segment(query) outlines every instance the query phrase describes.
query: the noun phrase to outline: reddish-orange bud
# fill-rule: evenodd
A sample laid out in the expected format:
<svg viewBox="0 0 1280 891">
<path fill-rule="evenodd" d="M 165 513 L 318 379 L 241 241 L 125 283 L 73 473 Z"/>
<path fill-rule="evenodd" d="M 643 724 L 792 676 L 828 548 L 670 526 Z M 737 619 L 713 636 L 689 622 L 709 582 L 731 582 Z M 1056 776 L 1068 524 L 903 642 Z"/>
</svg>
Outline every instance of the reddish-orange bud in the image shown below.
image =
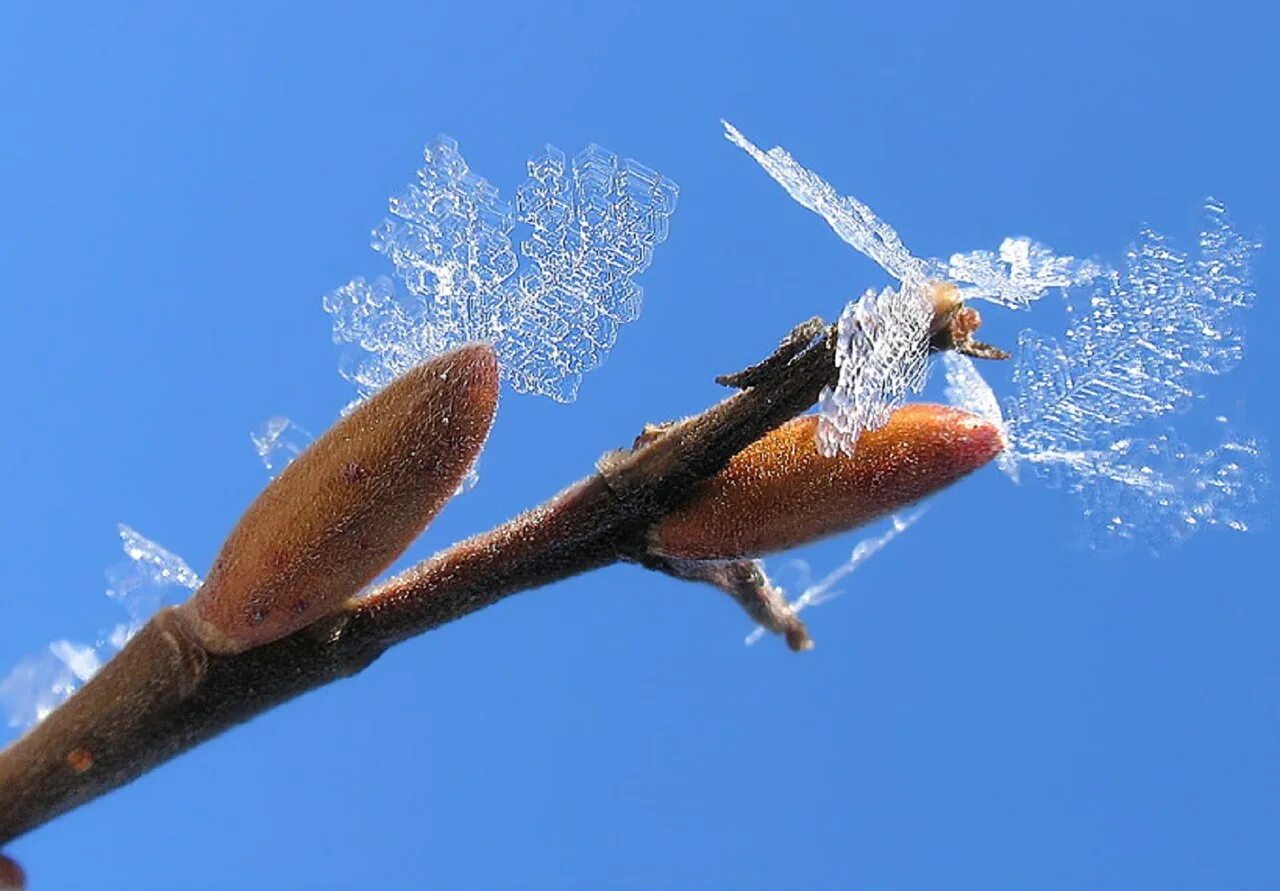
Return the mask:
<svg viewBox="0 0 1280 891">
<path fill-rule="evenodd" d="M 25 887 L 25 875 L 21 867 L 14 861 L 0 854 L 0 891 L 22 891 Z"/>
<path fill-rule="evenodd" d="M 905 507 L 949 485 L 991 460 L 1004 448 L 1000 430 L 978 417 L 944 405 L 914 404 L 897 409 L 883 428 L 861 434 L 853 456 L 825 457 L 819 452 L 816 439 L 817 416 L 808 415 L 791 420 L 734 456 L 724 470 L 705 482 L 690 501 L 658 523 L 651 534 L 652 551 L 670 558 L 705 560 L 747 558 L 785 549 L 848 530 Z"/>
<path fill-rule="evenodd" d="M 183 609 L 212 653 L 236 653 L 280 639 L 330 613 L 390 565 L 419 534 L 455 492 L 476 459 L 492 424 L 498 398 L 498 371 L 494 351 L 486 345 L 469 345 L 422 364 L 394 381 L 331 428 L 269 484 L 231 532 L 200 590 Z"/>
</svg>

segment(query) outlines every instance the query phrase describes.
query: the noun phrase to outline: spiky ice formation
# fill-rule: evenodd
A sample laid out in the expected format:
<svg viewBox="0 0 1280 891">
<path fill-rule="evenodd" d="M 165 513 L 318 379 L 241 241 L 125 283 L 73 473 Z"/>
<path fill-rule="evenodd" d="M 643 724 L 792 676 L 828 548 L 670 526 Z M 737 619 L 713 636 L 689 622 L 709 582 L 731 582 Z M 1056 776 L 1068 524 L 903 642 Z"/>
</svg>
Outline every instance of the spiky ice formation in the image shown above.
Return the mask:
<svg viewBox="0 0 1280 891">
<path fill-rule="evenodd" d="M 1003 457 L 1016 473 L 1018 463 L 1029 464 L 1039 477 L 1079 498 L 1091 547 L 1105 548 L 1137 542 L 1158 552 L 1211 525 L 1240 530 L 1249 528 L 1267 486 L 1265 449 L 1257 439 L 1235 433 L 1224 416 L 1213 417 L 1211 445 L 1201 449 L 1186 444 L 1188 433 L 1168 425 L 1169 419 L 1201 403 L 1203 378 L 1230 371 L 1244 355 L 1242 313 L 1254 303 L 1249 266 L 1257 244 L 1235 231 L 1221 202 L 1208 201 L 1198 257 L 1193 260 L 1157 233 L 1144 229 L 1127 254 L 1124 269 L 1108 273 L 1101 287 L 1068 291 L 1071 323 L 1061 341 L 1030 331 L 1023 333 L 1014 371 L 1015 392 L 1002 412 L 991 389 L 967 358 L 948 354 L 948 396 L 952 402 L 982 415 L 1007 414 L 1009 447 Z"/>
<path fill-rule="evenodd" d="M 127 560 L 113 565 L 106 570 L 107 596 L 125 611 L 128 619 L 97 635 L 94 644 L 77 643 L 69 640 L 53 641 L 43 652 L 21 660 L 0 683 L 0 704 L 6 712 L 10 727 L 26 727 L 39 722 L 96 673 L 110 655 L 121 648 L 164 602 L 182 600 L 200 585 L 200 579 L 181 558 L 121 523 L 118 531 Z"/>
<path fill-rule="evenodd" d="M 281 416 L 272 416 L 260 424 L 258 428 L 250 433 L 250 438 L 258 457 L 272 479 L 276 476 L 310 445 L 314 438 L 311 433 L 287 417 Z"/>
<path fill-rule="evenodd" d="M 1254 302 L 1249 275 L 1250 258 L 1257 245 L 1234 232 L 1223 205 L 1211 199 L 1206 206 L 1206 224 L 1201 236 L 1201 256 L 1193 262 L 1154 231 L 1144 229 L 1127 254 L 1125 268 L 1106 277 L 1103 288 L 1075 294 L 1070 304 L 1073 320 L 1062 343 L 1032 332 L 1023 333 L 1014 374 L 1018 390 L 1012 410 L 1018 442 L 1031 451 L 1068 448 L 1115 436 L 1116 432 L 1185 408 L 1197 395 L 1197 377 L 1231 370 L 1241 358 L 1244 349 L 1238 314 Z"/>
<path fill-rule="evenodd" d="M 829 183 L 797 162 L 781 146 L 763 151 L 730 124 L 723 121 L 726 139 L 744 150 L 800 204 L 820 215 L 843 240 L 872 260 L 901 284 L 896 290 L 886 289 L 877 296 L 872 292 L 847 306 L 841 317 L 837 360 L 841 369 L 838 384 L 823 400 L 823 424 L 819 431 L 824 452 L 852 454 L 861 432 L 878 427 L 908 393 L 921 387 L 924 381 L 931 307 L 925 297 L 932 281 L 955 283 L 960 299 L 982 299 L 1012 308 L 1026 307 L 1052 290 L 1090 281 L 1105 271 L 1099 264 L 1056 255 L 1048 248 L 1027 238 L 1005 238 L 998 252 L 982 251 L 954 255 L 947 261 L 922 259 L 912 254 L 894 229 L 856 198 L 840 195 Z"/>
<path fill-rule="evenodd" d="M 942 355 L 945 372 L 945 395 L 949 403 L 986 420 L 1002 431 L 1007 445 L 1008 441 L 1008 427 L 998 399 L 990 386 L 982 376 L 972 359 L 950 350 Z M 995 459 L 998 467 L 1016 482 L 1018 478 L 1017 461 L 1007 448 Z"/>
<path fill-rule="evenodd" d="M 1063 290 L 1074 286 L 1085 285 L 1106 273 L 1106 268 L 1093 261 L 1055 255 L 1049 247 L 1025 237 L 1003 239 L 998 252 L 980 251 L 953 254 L 945 266 L 945 279 L 958 285 L 958 295 L 962 300 L 981 299 L 1014 309 L 1023 309 L 1053 290 Z"/>
<path fill-rule="evenodd" d="M 551 145 L 528 162 L 528 179 L 517 189 L 515 209 L 502 200 L 494 187 L 471 172 L 453 140 L 441 136 L 427 147 L 417 181 L 390 202 L 391 216 L 374 232 L 373 247 L 391 260 L 405 293 L 399 294 L 391 278 L 355 279 L 325 297 L 325 308 L 333 317 L 333 340 L 346 348 L 340 371 L 365 397 L 423 360 L 469 341 L 491 342 L 499 355 L 503 377 L 518 391 L 542 394 L 564 402 L 574 400 L 583 374 L 599 365 L 615 342 L 619 326 L 638 318 L 644 292 L 634 279 L 650 265 L 654 247 L 666 239 L 678 192 L 675 183 L 638 163 L 591 145 L 571 159 Z M 523 268 L 513 247 L 512 234 L 518 223 L 529 235 L 520 244 Z"/>
<path fill-rule="evenodd" d="M 878 295 L 870 292 L 845 307 L 837 326 L 836 359 L 838 374 L 836 386 L 825 388 L 821 396 L 818 440 L 822 453 L 829 457 L 841 452 L 851 456 L 862 432 L 881 428 L 909 393 L 921 390 L 925 379 L 927 346 L 934 307 L 919 285 L 905 284 L 898 289 L 884 288 Z"/>
<path fill-rule="evenodd" d="M 812 582 L 808 564 L 800 560 L 789 561 L 788 567 L 792 573 L 802 580 L 792 587 L 800 588 L 800 592 L 789 604 L 794 615 L 808 608 L 821 605 L 841 595 L 843 591 L 837 585 L 893 540 L 912 526 L 923 516 L 927 508 L 921 507 L 909 512 L 891 515 L 887 527 L 877 534 L 861 539 L 856 543 L 847 559 L 816 582 Z M 744 644 L 752 645 L 760 640 L 765 633 L 764 627 L 756 627 L 745 637 Z"/>
<path fill-rule="evenodd" d="M 1159 234 L 1145 228 L 1127 254 L 1124 268 L 1109 275 L 1100 289 L 1070 294 L 1071 322 L 1061 342 L 1029 331 L 1023 334 L 1014 373 L 1016 393 L 1008 405 L 1015 456 L 1032 465 L 1043 478 L 1081 498 L 1095 545 L 1110 540 L 1142 540 L 1157 551 L 1210 524 L 1245 529 L 1265 483 L 1264 449 L 1255 439 L 1235 434 L 1219 415 L 1217 442 L 1205 450 L 1188 447 L 1182 432 L 1167 425 L 1167 418 L 1194 406 L 1200 398 L 1203 378 L 1232 370 L 1244 354 L 1242 314 L 1254 301 L 1249 263 L 1259 245 L 1234 230 L 1224 205 L 1212 199 L 1207 202 L 1198 258 L 1192 259 Z"/>
</svg>

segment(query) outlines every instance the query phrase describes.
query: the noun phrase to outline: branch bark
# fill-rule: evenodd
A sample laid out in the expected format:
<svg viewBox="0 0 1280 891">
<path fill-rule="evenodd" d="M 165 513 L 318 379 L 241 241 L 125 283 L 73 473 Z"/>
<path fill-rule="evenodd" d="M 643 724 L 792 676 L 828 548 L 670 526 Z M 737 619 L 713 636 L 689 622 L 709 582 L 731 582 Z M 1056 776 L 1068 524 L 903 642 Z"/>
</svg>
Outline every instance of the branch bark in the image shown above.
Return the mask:
<svg viewBox="0 0 1280 891">
<path fill-rule="evenodd" d="M 811 320 L 793 331 L 774 356 L 727 381 L 744 389 L 699 415 L 663 428 L 661 433 L 629 452 L 611 454 L 598 471 L 536 508 L 492 530 L 458 544 L 347 603 L 333 615 L 273 643 L 231 655 L 210 654 L 176 608 L 162 611 L 93 679 L 37 727 L 0 754 L 0 845 L 9 842 L 63 813 L 107 793 L 223 731 L 313 689 L 362 671 L 389 647 L 497 602 L 505 597 L 619 561 L 647 563 L 647 531 L 746 446 L 810 407 L 835 376 L 833 332 L 819 320 Z"/>
</svg>

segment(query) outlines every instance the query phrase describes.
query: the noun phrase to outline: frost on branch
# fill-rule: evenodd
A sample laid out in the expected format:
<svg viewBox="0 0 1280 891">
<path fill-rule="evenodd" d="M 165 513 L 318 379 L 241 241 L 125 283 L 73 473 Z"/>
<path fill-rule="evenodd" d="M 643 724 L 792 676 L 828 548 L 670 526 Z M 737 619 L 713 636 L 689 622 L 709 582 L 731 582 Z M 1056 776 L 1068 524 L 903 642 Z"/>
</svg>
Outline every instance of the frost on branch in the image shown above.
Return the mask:
<svg viewBox="0 0 1280 891">
<path fill-rule="evenodd" d="M 77 643 L 67 640 L 54 641 L 41 653 L 22 660 L 0 684 L 0 700 L 11 727 L 26 727 L 39 722 L 97 672 L 103 663 L 129 640 L 165 602 L 179 602 L 200 585 L 200 579 L 180 557 L 142 536 L 130 527 L 120 524 L 118 530 L 127 561 L 112 565 L 106 572 L 108 597 L 125 611 L 127 620 L 97 635 L 94 644 Z"/>
<path fill-rule="evenodd" d="M 903 397 L 923 384 L 932 311 L 925 297 L 935 281 L 955 284 L 961 300 L 984 299 L 1010 308 L 1024 308 L 1050 291 L 1085 283 L 1105 273 L 1099 264 L 1054 255 L 1050 249 L 1027 238 L 1005 238 L 998 252 L 982 251 L 953 255 L 949 261 L 920 259 L 911 253 L 895 230 L 855 197 L 839 195 L 831 185 L 796 162 L 782 147 L 762 151 L 728 122 L 724 122 L 726 138 L 749 154 L 800 204 L 820 215 L 842 239 L 869 258 L 900 283 L 898 290 L 885 289 L 877 298 L 864 297 L 848 306 L 841 318 L 841 342 L 837 360 L 841 367 L 839 382 L 823 401 L 823 424 L 819 433 L 824 453 L 853 453 L 859 434 L 879 426 Z M 868 374 L 845 372 L 861 363 L 870 363 Z M 857 333 L 864 324 L 872 330 Z"/>
<path fill-rule="evenodd" d="M 821 413 L 817 436 L 821 452 L 829 457 L 841 452 L 851 455 L 861 432 L 881 428 L 909 393 L 921 389 L 925 379 L 929 333 L 933 315 L 932 301 L 926 297 L 922 287 L 905 284 L 900 289 L 886 288 L 877 295 L 871 292 L 846 306 L 838 322 L 836 347 L 837 385 L 824 389 L 820 402 Z"/>
<path fill-rule="evenodd" d="M 143 536 L 124 524 L 118 524 L 118 530 L 128 561 L 112 565 L 106 572 L 108 584 L 107 595 L 121 606 L 129 616 L 128 633 L 131 637 L 150 617 L 177 589 L 181 589 L 181 599 L 185 599 L 187 593 L 199 587 L 201 579 L 182 558 Z"/>
<path fill-rule="evenodd" d="M 417 181 L 390 202 L 391 215 L 373 234 L 373 248 L 391 260 L 402 291 L 391 278 L 355 279 L 325 297 L 325 309 L 332 315 L 334 341 L 345 347 L 341 371 L 365 397 L 423 360 L 469 341 L 489 341 L 499 353 L 503 376 L 517 391 L 542 394 L 564 402 L 574 400 L 583 374 L 599 365 L 614 344 L 620 326 L 639 317 L 643 292 L 633 279 L 650 265 L 654 247 L 666 239 L 678 192 L 674 183 L 646 167 L 592 145 L 572 158 L 550 146 L 528 162 L 528 178 L 516 191 L 515 208 L 501 199 L 495 187 L 471 172 L 453 140 L 441 136 L 427 147 Z M 527 237 L 520 242 L 521 266 L 511 236 L 518 223 Z"/>
<path fill-rule="evenodd" d="M 1234 230 L 1222 205 L 1210 200 L 1197 259 L 1191 260 L 1153 232 L 1144 230 L 1119 271 L 1089 260 L 1061 257 L 1029 238 L 1005 238 L 998 250 L 953 254 L 948 261 L 919 259 L 906 248 L 896 231 L 855 198 L 842 195 L 780 148 L 762 151 L 726 122 L 725 136 L 748 153 L 802 205 L 822 216 L 841 238 L 874 261 L 900 284 L 849 304 L 839 319 L 836 386 L 823 394 L 819 440 L 825 454 L 852 453 L 860 433 L 881 426 L 894 406 L 924 383 L 931 317 L 926 295 L 937 280 L 955 285 L 960 300 L 984 299 L 1009 308 L 1025 308 L 1054 289 L 1068 295 L 1073 320 L 1062 343 L 1033 333 L 1024 334 L 1014 376 L 1017 393 L 1004 412 L 968 358 L 946 353 L 948 388 L 955 403 L 1004 425 L 1010 445 L 1000 464 L 1015 479 L 1019 461 L 1033 465 L 1040 475 L 1080 496 L 1098 541 L 1141 538 L 1156 549 L 1209 524 L 1244 529 L 1264 481 L 1262 448 L 1256 440 L 1233 435 L 1222 418 L 1219 440 L 1208 449 L 1189 448 L 1175 429 L 1150 429 L 1151 421 L 1183 410 L 1196 399 L 1198 378 L 1230 370 L 1243 354 L 1239 314 L 1253 302 L 1248 263 L 1257 246 Z"/>
</svg>

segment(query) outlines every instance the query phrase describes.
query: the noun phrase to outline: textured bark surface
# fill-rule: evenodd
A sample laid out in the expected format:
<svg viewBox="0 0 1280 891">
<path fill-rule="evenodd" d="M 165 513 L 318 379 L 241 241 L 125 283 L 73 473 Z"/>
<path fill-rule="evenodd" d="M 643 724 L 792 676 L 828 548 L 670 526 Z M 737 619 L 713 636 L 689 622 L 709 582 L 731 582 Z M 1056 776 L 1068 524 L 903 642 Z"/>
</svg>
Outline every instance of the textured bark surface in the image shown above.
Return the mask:
<svg viewBox="0 0 1280 891">
<path fill-rule="evenodd" d="M 598 472 L 535 509 L 495 529 L 457 545 L 341 607 L 333 615 L 266 645 L 228 655 L 210 654 L 177 610 L 161 612 L 103 671 L 44 722 L 0 754 L 0 845 L 64 812 L 108 792 L 211 737 L 307 691 L 363 670 L 391 645 L 492 604 L 503 597 L 621 560 L 647 561 L 648 533 L 655 522 L 680 504 L 742 449 L 811 406 L 836 372 L 828 329 L 810 324 L 783 344 L 785 352 L 752 379 L 751 386 L 699 415 L 666 428 L 663 434 L 629 453 L 614 453 Z"/>
</svg>

